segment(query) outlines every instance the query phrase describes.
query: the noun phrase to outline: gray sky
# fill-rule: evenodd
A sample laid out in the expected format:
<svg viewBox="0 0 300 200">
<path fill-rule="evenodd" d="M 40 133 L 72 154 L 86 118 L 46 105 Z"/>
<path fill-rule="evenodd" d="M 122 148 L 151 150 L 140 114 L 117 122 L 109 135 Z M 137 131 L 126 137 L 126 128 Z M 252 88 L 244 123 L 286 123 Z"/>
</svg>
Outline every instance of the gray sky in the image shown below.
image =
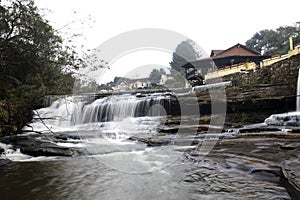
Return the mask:
<svg viewBox="0 0 300 200">
<path fill-rule="evenodd" d="M 274 29 L 282 25 L 291 25 L 300 20 L 300 15 L 299 11 L 300 5 L 300 0 L 271 1 L 267 0 L 251 0 L 246 1 L 236 0 L 220 0 L 210 1 L 188 0 L 183 1 L 167 0 L 153 0 L 149 1 L 137 0 L 112 0 L 108 1 L 90 0 L 86 1 L 72 0 L 53 0 L 49 1 L 41 0 L 36 0 L 38 7 L 51 10 L 46 17 L 55 28 L 59 29 L 68 24 L 67 28 L 60 29 L 62 32 L 77 33 L 81 33 L 82 37 L 77 42 L 83 50 L 90 48 L 95 48 L 105 41 L 118 34 L 140 28 L 160 28 L 172 30 L 182 34 L 193 40 L 205 50 L 208 54 L 213 49 L 226 49 L 238 43 L 244 44 L 255 32 L 264 29 Z M 122 65 L 123 69 L 132 66 L 152 64 L 166 65 L 170 62 L 171 56 L 163 53 L 164 56 L 157 56 L 157 60 L 147 61 L 135 63 L 132 59 L 126 59 L 115 62 L 116 68 Z M 146 60 L 144 56 L 138 55 L 141 61 Z"/>
</svg>

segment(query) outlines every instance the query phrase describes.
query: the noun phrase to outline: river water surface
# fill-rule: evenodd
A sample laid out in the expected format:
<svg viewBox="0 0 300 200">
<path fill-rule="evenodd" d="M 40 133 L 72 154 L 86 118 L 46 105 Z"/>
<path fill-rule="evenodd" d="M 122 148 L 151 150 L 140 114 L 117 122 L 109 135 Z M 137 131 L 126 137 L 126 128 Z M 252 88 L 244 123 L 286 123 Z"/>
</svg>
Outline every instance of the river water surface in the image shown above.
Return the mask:
<svg viewBox="0 0 300 200">
<path fill-rule="evenodd" d="M 53 134 L 79 135 L 80 139 L 69 139 L 65 141 L 52 141 L 58 145 L 79 148 L 81 153 L 71 157 L 33 157 L 20 153 L 18 149 L 7 150 L 5 157 L 15 161 L 6 165 L 0 166 L 0 192 L 1 199 L 97 199 L 106 200 L 129 199 L 277 199 L 290 199 L 289 193 L 281 182 L 278 173 L 278 166 L 287 165 L 298 166 L 298 155 L 299 139 L 277 139 L 269 137 L 253 137 L 242 138 L 227 137 L 219 140 L 217 144 L 206 157 L 192 150 L 196 146 L 172 144 L 152 147 L 137 141 L 127 140 L 131 137 L 146 134 L 155 135 L 167 112 L 160 109 L 167 106 L 165 99 L 152 97 L 141 100 L 134 97 L 128 97 L 122 100 L 122 96 L 113 105 L 103 99 L 87 103 L 73 104 L 72 100 L 68 102 L 59 100 L 53 103 L 50 107 L 39 110 L 39 116 L 49 120 L 44 122 L 36 121 L 31 124 L 36 130 L 48 132 L 50 128 Z M 278 144 L 288 142 L 297 147 L 290 151 L 279 149 Z M 53 118 L 59 115 L 59 120 Z M 106 110 L 115 110 L 110 113 Z M 152 106 L 157 104 L 161 106 Z"/>
</svg>

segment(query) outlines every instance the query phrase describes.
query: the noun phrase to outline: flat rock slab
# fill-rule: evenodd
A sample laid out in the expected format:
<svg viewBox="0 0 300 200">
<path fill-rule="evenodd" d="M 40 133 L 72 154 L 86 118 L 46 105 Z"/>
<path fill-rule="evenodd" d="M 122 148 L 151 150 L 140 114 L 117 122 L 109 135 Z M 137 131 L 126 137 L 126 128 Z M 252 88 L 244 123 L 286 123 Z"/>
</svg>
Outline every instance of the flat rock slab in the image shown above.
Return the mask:
<svg viewBox="0 0 300 200">
<path fill-rule="evenodd" d="M 0 143 L 1 142 L 8 144 L 10 144 L 17 148 L 20 148 L 20 151 L 25 154 L 32 156 L 72 156 L 74 155 L 76 151 L 72 148 L 59 146 L 49 140 L 41 139 L 36 137 L 24 135 L 15 135 L 17 136 L 12 136 L 1 139 Z"/>
</svg>

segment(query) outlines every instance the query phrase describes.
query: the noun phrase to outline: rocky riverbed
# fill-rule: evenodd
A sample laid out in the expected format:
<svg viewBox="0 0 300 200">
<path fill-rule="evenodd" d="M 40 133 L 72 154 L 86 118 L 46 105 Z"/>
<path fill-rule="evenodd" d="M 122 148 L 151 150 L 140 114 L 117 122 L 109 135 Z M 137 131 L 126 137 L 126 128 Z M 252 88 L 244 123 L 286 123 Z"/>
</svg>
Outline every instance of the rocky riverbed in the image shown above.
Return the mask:
<svg viewBox="0 0 300 200">
<path fill-rule="evenodd" d="M 263 190 L 259 191 L 250 191 L 254 188 L 247 188 L 248 179 L 263 185 L 265 189 L 269 189 L 271 193 L 277 190 L 278 194 L 272 194 L 280 196 L 284 199 L 300 199 L 300 165 L 299 160 L 300 141 L 299 128 L 295 127 L 285 127 L 263 124 L 259 124 L 235 127 L 232 123 L 230 128 L 225 128 L 218 134 L 216 143 L 208 155 L 204 156 L 198 150 L 210 134 L 208 131 L 211 127 L 208 123 L 211 119 L 205 116 L 200 118 L 199 125 L 194 125 L 181 127 L 183 132 L 190 133 L 196 130 L 196 134 L 188 135 L 184 137 L 178 137 L 178 129 L 180 125 L 180 121 L 189 120 L 189 118 L 180 117 L 180 118 L 173 117 L 166 120 L 157 133 L 146 133 L 132 136 L 127 140 L 137 142 L 153 148 L 168 147 L 173 147 L 184 155 L 181 159 L 185 162 L 193 162 L 192 166 L 183 180 L 190 184 L 199 185 L 199 193 L 234 193 L 234 195 L 239 196 L 238 190 L 242 190 L 255 193 L 263 199 L 268 192 Z M 35 157 L 45 156 L 48 157 L 77 157 L 90 155 L 88 151 L 80 145 L 82 137 L 77 132 L 70 132 L 61 134 L 29 134 L 6 137 L 1 139 L 1 143 L 12 145 L 11 149 L 20 149 L 21 153 Z M 231 189 L 222 185 L 223 179 L 229 179 L 234 177 L 238 182 L 232 183 Z M 5 151 L 1 149 L 2 155 L 1 165 L 8 164 L 12 162 L 5 158 Z M 211 175 L 217 177 L 218 183 L 210 182 Z M 209 190 L 204 189 L 210 184 Z M 89 137 L 87 133 L 84 137 Z M 247 178 L 243 177 L 246 173 Z M 216 138 L 215 134 L 212 138 Z"/>
</svg>

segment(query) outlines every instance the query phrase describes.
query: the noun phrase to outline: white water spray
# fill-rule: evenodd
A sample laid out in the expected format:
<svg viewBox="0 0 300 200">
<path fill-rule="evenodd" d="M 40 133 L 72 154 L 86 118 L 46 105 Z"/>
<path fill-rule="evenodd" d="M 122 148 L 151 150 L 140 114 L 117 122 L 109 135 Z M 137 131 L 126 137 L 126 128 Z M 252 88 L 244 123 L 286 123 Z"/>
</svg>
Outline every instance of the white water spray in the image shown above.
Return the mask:
<svg viewBox="0 0 300 200">
<path fill-rule="evenodd" d="M 139 128 L 147 126 L 145 129 L 149 128 L 146 123 L 150 120 L 146 119 L 150 117 L 152 123 L 155 117 L 166 116 L 170 107 L 170 97 L 162 94 L 154 94 L 143 97 L 137 97 L 134 95 L 130 95 L 110 96 L 90 101 L 85 99 L 84 97 L 68 97 L 59 99 L 53 102 L 50 107 L 40 109 L 35 111 L 36 114 L 33 121 L 29 127 L 24 127 L 24 130 L 32 130 L 42 132 L 47 132 L 50 130 L 53 132 L 72 131 L 80 129 L 81 125 L 84 129 L 91 128 L 96 130 L 100 129 L 105 132 L 107 127 L 110 131 L 112 127 L 115 133 L 117 129 L 126 130 L 130 132 L 136 129 L 135 123 L 139 124 Z M 159 124 L 154 123 L 158 126 Z"/>
</svg>

